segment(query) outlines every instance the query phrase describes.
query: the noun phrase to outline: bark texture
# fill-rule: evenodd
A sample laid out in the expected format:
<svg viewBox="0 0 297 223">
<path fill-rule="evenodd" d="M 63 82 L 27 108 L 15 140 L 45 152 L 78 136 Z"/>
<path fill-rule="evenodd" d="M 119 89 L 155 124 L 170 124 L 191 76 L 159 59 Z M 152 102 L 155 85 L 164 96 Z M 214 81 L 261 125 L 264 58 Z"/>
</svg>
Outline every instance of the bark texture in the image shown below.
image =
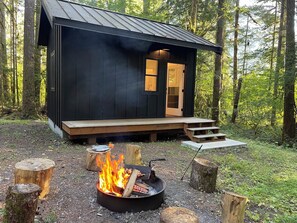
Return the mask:
<svg viewBox="0 0 297 223">
<path fill-rule="evenodd" d="M 34 12 L 35 0 L 25 0 L 25 5 L 24 28 L 24 51 L 23 74 L 23 99 L 22 108 L 23 116 L 26 118 L 34 117 L 36 114 L 35 103 L 35 98 L 34 75 Z"/>
<path fill-rule="evenodd" d="M 296 135 L 296 127 L 295 100 L 294 96 L 295 90 L 295 67 L 296 63 L 295 46 L 295 35 L 294 26 L 295 4 L 295 0 L 287 0 L 286 11 L 287 16 L 286 31 L 286 48 L 285 65 L 284 88 L 284 106 L 283 137 L 283 141 L 292 144 L 293 141 Z"/>
<path fill-rule="evenodd" d="M 211 162 L 205 159 L 201 158 L 197 158 L 193 161 L 192 165 L 192 169 L 190 179 L 190 186 L 197 190 L 205 192 L 210 193 L 214 192 L 216 188 L 216 183 L 218 168 L 218 166 Z"/>
<path fill-rule="evenodd" d="M 109 152 L 110 152 L 110 150 L 104 151 L 106 152 L 97 152 L 92 150 L 92 148 L 88 148 L 86 151 L 86 169 L 91 171 L 95 171 L 96 172 L 101 170 L 98 165 L 97 161 L 97 156 L 100 156 L 100 160 L 103 162 L 105 162 L 106 157 L 106 153 Z"/>
<path fill-rule="evenodd" d="M 9 186 L 5 202 L 6 204 L 5 208 L 5 212 L 3 220 L 4 223 L 33 223 L 38 202 L 38 197 L 41 191 L 40 187 L 35 184 L 17 184 L 13 186 Z"/>
<path fill-rule="evenodd" d="M 222 223 L 243 223 L 244 221 L 245 210 L 246 204 L 248 200 L 247 197 L 246 197 L 229 192 L 224 192 L 222 199 Z"/>
<path fill-rule="evenodd" d="M 34 56 L 35 62 L 34 66 L 35 80 L 35 104 L 38 109 L 40 106 L 40 96 L 41 78 L 41 50 L 39 45 L 38 44 L 38 32 L 40 20 L 41 6 L 41 2 L 40 0 L 36 0 L 36 6 L 35 21 L 36 19 L 35 26 L 35 58 Z"/>
<path fill-rule="evenodd" d="M 41 188 L 40 198 L 42 198 L 46 196 L 49 192 L 50 188 L 50 182 L 52 177 L 53 171 L 55 165 L 54 161 L 48 159 L 36 158 L 30 158 L 32 159 L 27 159 L 20 162 L 16 163 L 15 168 L 15 184 L 31 183 L 39 185 Z"/>
<path fill-rule="evenodd" d="M 276 65 L 274 74 L 274 78 L 273 97 L 273 101 L 271 115 L 271 126 L 274 126 L 276 121 L 276 113 L 277 107 L 278 93 L 279 83 L 280 71 L 282 67 L 283 69 L 284 60 L 284 56 L 282 53 L 283 40 L 284 22 L 284 10 L 285 0 L 282 0 L 281 3 L 281 7 L 280 22 L 279 26 L 278 39 L 277 54 Z"/>
<path fill-rule="evenodd" d="M 220 102 L 221 86 L 222 66 L 222 55 L 216 53 L 215 58 L 215 70 L 213 82 L 213 92 L 212 113 L 212 119 L 216 121 L 217 123 L 219 122 Z M 218 18 L 216 34 L 216 43 L 221 46 L 223 47 L 224 45 L 224 25 L 225 21 L 224 16 L 224 4 L 225 0 L 219 0 L 218 5 Z"/>
</svg>

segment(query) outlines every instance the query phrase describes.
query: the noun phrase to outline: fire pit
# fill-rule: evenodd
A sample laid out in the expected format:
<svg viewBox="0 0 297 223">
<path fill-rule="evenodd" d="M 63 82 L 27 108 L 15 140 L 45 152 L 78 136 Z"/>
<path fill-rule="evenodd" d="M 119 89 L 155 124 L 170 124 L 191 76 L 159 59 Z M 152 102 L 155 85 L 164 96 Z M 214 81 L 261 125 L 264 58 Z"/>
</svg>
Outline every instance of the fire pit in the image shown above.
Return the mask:
<svg viewBox="0 0 297 223">
<path fill-rule="evenodd" d="M 97 163 L 101 170 L 99 173 L 99 179 L 97 185 L 97 202 L 108 209 L 115 212 L 137 212 L 151 210 L 159 208 L 164 199 L 164 193 L 166 185 L 164 181 L 158 177 L 155 176 L 155 172 L 149 167 L 133 165 L 123 165 L 123 161 L 124 157 L 122 156 L 117 160 L 113 160 L 114 157 L 108 153 L 105 160 L 102 163 L 99 156 Z"/>
</svg>

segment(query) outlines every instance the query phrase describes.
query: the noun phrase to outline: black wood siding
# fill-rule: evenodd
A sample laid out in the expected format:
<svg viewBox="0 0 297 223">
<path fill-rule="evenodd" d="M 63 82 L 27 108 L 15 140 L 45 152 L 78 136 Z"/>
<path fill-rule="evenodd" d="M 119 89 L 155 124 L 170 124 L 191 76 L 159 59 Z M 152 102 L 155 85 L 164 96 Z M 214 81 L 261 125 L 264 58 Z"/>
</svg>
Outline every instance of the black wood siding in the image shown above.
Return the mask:
<svg viewBox="0 0 297 223">
<path fill-rule="evenodd" d="M 161 49 L 163 46 L 159 44 L 153 44 L 148 42 L 106 35 L 70 28 L 62 28 L 62 44 L 60 45 L 62 54 L 61 79 L 60 110 L 61 118 L 56 121 L 75 120 L 109 119 L 124 118 L 165 117 L 166 89 L 166 82 L 167 62 L 171 62 L 186 63 L 184 111 L 184 116 L 193 116 L 195 67 L 196 50 L 181 48 L 170 48 L 170 56 L 165 58 L 155 53 L 155 49 Z M 145 58 L 154 58 L 159 60 L 158 91 L 150 93 L 144 91 Z M 164 48 L 171 47 L 164 45 Z"/>
<path fill-rule="evenodd" d="M 61 92 L 61 26 L 55 25 L 50 32 L 48 48 L 47 53 L 47 99 L 48 113 L 48 117 L 57 125 L 61 128 L 61 108 L 60 104 Z"/>
</svg>

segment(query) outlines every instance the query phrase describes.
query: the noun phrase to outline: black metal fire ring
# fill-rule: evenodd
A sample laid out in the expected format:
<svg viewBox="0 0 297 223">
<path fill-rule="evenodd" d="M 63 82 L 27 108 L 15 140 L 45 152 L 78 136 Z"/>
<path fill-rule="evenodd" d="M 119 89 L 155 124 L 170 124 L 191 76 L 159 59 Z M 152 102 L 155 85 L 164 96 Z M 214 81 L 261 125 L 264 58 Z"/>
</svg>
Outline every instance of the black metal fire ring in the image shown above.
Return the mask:
<svg viewBox="0 0 297 223">
<path fill-rule="evenodd" d="M 156 177 L 154 181 L 154 182 L 147 181 L 146 183 L 155 188 L 157 192 L 157 193 L 153 195 L 134 197 L 129 197 L 125 198 L 123 197 L 119 197 L 109 194 L 107 194 L 97 189 L 97 202 L 104 207 L 110 210 L 110 211 L 119 212 L 136 212 L 152 210 L 159 208 L 162 203 L 163 203 L 164 199 L 164 194 L 166 186 L 166 182 L 161 179 L 157 177 Z"/>
</svg>

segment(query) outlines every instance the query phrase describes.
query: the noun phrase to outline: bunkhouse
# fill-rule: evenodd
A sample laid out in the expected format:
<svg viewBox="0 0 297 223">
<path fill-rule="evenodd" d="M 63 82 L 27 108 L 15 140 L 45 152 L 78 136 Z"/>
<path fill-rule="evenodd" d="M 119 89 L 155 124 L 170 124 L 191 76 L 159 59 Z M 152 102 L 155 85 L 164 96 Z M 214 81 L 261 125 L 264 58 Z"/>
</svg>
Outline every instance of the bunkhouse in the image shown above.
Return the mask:
<svg viewBox="0 0 297 223">
<path fill-rule="evenodd" d="M 184 130 L 192 140 L 222 140 L 226 136 L 218 132 L 218 127 L 213 126 L 214 121 L 194 117 L 194 103 L 195 73 L 197 50 L 207 50 L 221 54 L 222 48 L 190 32 L 173 25 L 158 22 L 66 1 L 56 0 L 42 0 L 42 8 L 41 12 L 38 44 L 47 47 L 47 97 L 48 117 L 51 128 L 61 136 L 65 135 L 71 138 L 88 138 L 90 143 L 94 143 L 98 136 L 118 134 L 139 133 L 150 134 L 151 140 L 155 140 L 159 131 Z"/>
</svg>

